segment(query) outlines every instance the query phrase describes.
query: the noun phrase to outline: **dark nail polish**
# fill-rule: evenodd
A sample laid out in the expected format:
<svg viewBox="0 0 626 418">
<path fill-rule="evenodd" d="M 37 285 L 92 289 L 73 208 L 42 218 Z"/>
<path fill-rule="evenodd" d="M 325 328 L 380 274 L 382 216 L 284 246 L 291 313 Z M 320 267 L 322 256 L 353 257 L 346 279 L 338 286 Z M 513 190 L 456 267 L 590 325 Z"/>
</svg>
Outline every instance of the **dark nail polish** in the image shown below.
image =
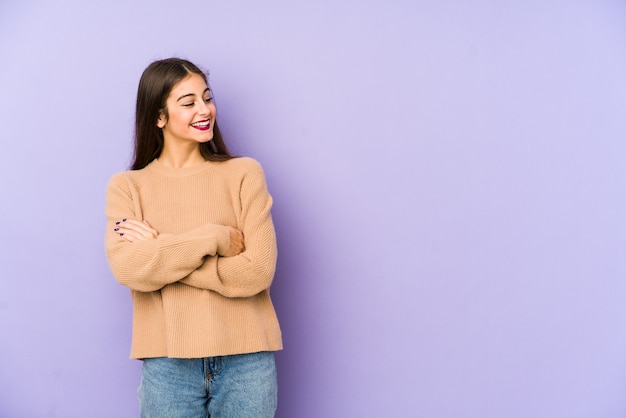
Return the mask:
<svg viewBox="0 0 626 418">
<path fill-rule="evenodd" d="M 124 233 L 121 233 L 118 235 L 123 236 L 124 236 Z"/>
<path fill-rule="evenodd" d="M 119 231 L 119 228 L 114 228 L 114 231 Z"/>
<path fill-rule="evenodd" d="M 126 222 L 127 220 L 127 218 L 125 218 L 121 221 Z"/>
<path fill-rule="evenodd" d="M 120 223 L 120 221 L 118 221 L 114 224 L 119 225 Z"/>
</svg>

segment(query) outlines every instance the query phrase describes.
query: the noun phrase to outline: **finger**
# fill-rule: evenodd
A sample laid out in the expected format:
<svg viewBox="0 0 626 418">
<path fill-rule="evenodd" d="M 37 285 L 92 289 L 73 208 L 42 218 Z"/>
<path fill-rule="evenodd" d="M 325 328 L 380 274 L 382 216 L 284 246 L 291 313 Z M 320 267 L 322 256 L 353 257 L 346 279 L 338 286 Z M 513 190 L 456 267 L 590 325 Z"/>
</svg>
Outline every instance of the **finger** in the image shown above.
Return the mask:
<svg viewBox="0 0 626 418">
<path fill-rule="evenodd" d="M 147 235 L 147 234 L 144 230 L 139 229 L 135 226 L 131 225 L 121 225 L 114 228 L 114 231 L 120 234 L 125 234 L 142 235 Z"/>
<path fill-rule="evenodd" d="M 120 237 L 128 241 L 133 242 L 141 241 L 146 240 L 152 239 L 154 237 L 143 235 L 145 234 L 138 233 L 137 231 L 127 230 L 120 230 L 118 233 Z"/>
<path fill-rule="evenodd" d="M 152 227 L 151 226 L 147 220 L 142 221 L 144 222 L 147 227 L 149 232 L 152 236 L 154 238 L 158 237 L 159 233 L 157 230 Z"/>
<path fill-rule="evenodd" d="M 152 233 L 145 230 L 139 229 L 135 226 L 128 224 L 129 225 L 124 224 L 124 225 L 117 226 L 114 228 L 114 232 L 123 237 L 130 237 L 133 239 L 128 239 L 133 241 L 145 239 L 153 239 L 157 237 L 159 233 Z"/>
<path fill-rule="evenodd" d="M 115 232 L 123 239 L 132 242 L 138 241 L 139 240 L 135 232 L 125 230 L 124 232 L 120 231 Z"/>
<path fill-rule="evenodd" d="M 119 231 L 116 231 L 120 236 L 125 238 L 130 241 L 135 241 L 152 239 L 157 238 L 154 236 L 149 234 L 131 230 L 120 229 Z"/>
<path fill-rule="evenodd" d="M 149 224 L 142 222 L 134 220 L 129 219 L 118 224 L 116 222 L 116 227 L 120 229 L 121 231 L 125 230 L 134 231 L 147 237 L 154 237 L 158 236 L 158 232 L 153 228 L 149 226 Z"/>
<path fill-rule="evenodd" d="M 134 242 L 138 241 L 133 235 L 129 234 L 120 233 L 120 237 L 130 242 Z"/>
<path fill-rule="evenodd" d="M 149 226 L 146 222 L 129 219 L 128 220 L 121 223 L 122 226 L 125 226 L 133 229 L 139 231 L 145 231 L 152 232 L 155 230 Z"/>
</svg>

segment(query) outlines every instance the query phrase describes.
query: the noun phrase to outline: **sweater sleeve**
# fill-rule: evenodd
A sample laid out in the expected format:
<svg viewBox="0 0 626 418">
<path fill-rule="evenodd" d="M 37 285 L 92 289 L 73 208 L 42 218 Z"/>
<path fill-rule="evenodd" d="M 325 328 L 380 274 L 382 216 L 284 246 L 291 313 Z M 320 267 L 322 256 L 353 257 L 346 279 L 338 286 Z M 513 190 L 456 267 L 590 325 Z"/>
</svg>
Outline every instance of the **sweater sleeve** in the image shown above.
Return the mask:
<svg viewBox="0 0 626 418">
<path fill-rule="evenodd" d="M 276 265 L 277 253 L 275 232 L 270 212 L 272 205 L 272 198 L 268 191 L 263 171 L 259 163 L 251 159 L 247 160 L 252 162 L 243 177 L 240 188 L 241 211 L 239 226 L 244 236 L 245 250 L 239 255 L 231 257 L 212 256 L 206 257 L 203 264 L 180 281 L 194 287 L 215 291 L 226 297 L 249 297 L 268 289 L 273 279 Z"/>
<path fill-rule="evenodd" d="M 143 219 L 138 194 L 123 174 L 118 174 L 110 180 L 107 190 L 106 205 L 107 227 L 105 235 L 105 250 L 110 267 L 118 282 L 134 290 L 145 292 L 158 290 L 168 284 L 178 281 L 202 265 L 205 256 L 213 256 L 229 247 L 230 241 L 228 229 L 223 225 L 207 224 L 184 233 L 178 234 L 162 233 L 155 239 L 130 242 L 114 232 L 115 222 L 124 218 Z"/>
</svg>

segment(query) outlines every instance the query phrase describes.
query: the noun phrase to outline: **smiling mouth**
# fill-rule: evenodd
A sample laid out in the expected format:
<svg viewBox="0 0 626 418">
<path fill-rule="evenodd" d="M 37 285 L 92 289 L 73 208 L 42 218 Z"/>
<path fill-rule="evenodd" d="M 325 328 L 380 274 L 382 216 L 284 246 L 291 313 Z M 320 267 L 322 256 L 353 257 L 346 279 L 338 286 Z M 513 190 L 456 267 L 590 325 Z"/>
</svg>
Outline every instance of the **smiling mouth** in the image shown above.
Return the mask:
<svg viewBox="0 0 626 418">
<path fill-rule="evenodd" d="M 197 129 L 202 130 L 208 130 L 210 127 L 210 119 L 208 119 L 208 120 L 196 122 L 197 123 L 192 123 L 191 126 Z"/>
</svg>

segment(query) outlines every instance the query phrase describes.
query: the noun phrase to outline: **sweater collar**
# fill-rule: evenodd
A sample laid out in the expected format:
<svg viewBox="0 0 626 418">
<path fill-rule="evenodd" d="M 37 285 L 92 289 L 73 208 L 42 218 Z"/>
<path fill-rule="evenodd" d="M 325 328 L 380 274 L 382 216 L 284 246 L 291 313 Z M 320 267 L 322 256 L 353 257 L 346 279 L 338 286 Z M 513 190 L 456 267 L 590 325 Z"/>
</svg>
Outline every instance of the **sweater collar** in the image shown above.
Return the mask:
<svg viewBox="0 0 626 418">
<path fill-rule="evenodd" d="M 212 162 L 208 161 L 192 166 L 188 167 L 178 168 L 174 168 L 166 166 L 157 159 L 155 159 L 145 168 L 147 168 L 156 172 L 163 175 L 176 177 L 181 176 L 187 176 L 197 174 L 202 172 L 206 170 L 211 166 Z"/>
</svg>

